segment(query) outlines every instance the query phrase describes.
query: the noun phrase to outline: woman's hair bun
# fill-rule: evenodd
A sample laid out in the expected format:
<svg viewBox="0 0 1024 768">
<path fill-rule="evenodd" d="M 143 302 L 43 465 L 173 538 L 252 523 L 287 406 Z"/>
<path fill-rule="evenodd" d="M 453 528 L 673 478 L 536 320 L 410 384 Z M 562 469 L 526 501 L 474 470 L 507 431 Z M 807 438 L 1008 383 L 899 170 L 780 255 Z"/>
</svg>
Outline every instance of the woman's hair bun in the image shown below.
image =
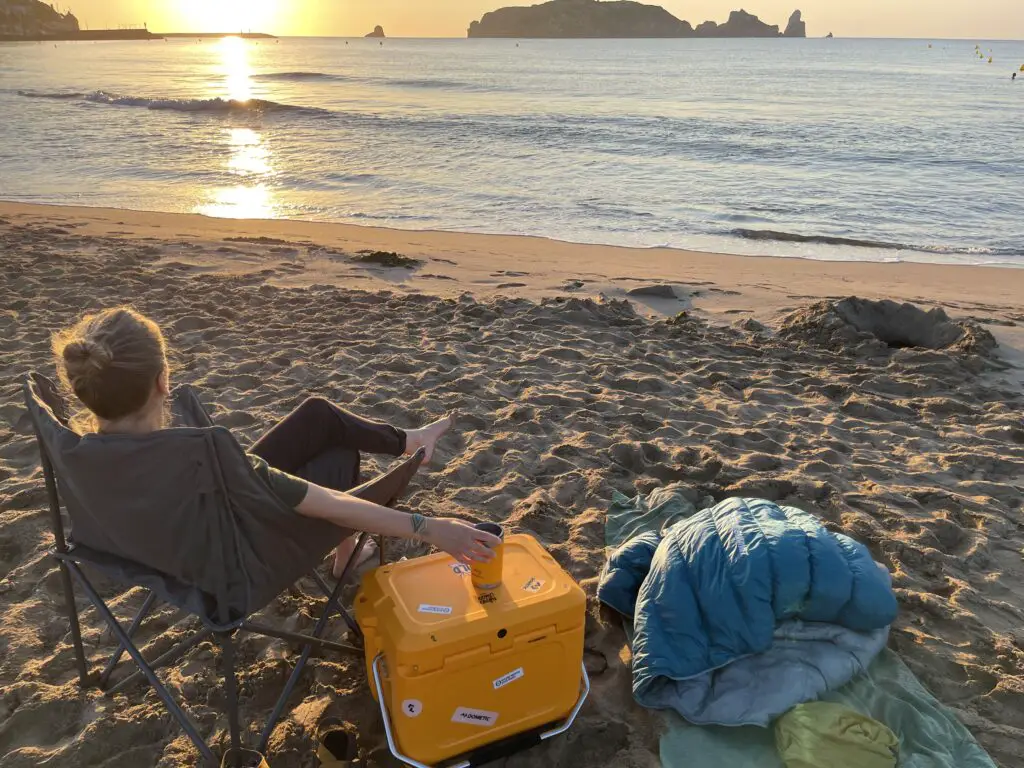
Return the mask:
<svg viewBox="0 0 1024 768">
<path fill-rule="evenodd" d="M 106 368 L 111 362 L 112 357 L 111 351 L 107 345 L 90 339 L 84 339 L 68 343 L 63 350 L 63 357 L 69 378 L 74 381 L 80 377 L 96 373 Z"/>
<path fill-rule="evenodd" d="M 98 419 L 112 421 L 137 413 L 150 402 L 158 385 L 158 379 L 167 369 L 165 341 L 159 327 L 150 319 L 127 307 L 116 307 L 85 316 L 73 326 L 55 334 L 51 342 L 62 384 Z"/>
</svg>

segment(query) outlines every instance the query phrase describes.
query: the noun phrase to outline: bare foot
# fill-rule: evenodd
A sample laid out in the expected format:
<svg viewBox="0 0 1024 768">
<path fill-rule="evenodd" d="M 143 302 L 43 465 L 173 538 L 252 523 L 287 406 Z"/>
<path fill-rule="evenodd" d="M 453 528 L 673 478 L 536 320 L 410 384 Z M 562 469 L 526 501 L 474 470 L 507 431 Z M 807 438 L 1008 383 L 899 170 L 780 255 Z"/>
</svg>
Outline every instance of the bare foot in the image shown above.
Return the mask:
<svg viewBox="0 0 1024 768">
<path fill-rule="evenodd" d="M 454 415 L 451 414 L 420 429 L 406 430 L 406 454 L 412 455 L 421 447 L 425 449 L 424 463 L 429 463 L 431 459 L 438 440 L 446 433 L 453 423 Z"/>
<path fill-rule="evenodd" d="M 357 540 L 357 535 L 353 535 L 343 540 L 335 549 L 335 556 L 332 571 L 334 577 L 338 578 L 343 574 L 344 570 L 352 556 Z M 360 553 L 359 559 L 356 564 L 357 567 L 371 558 L 376 553 L 376 542 L 371 538 L 364 545 Z"/>
</svg>

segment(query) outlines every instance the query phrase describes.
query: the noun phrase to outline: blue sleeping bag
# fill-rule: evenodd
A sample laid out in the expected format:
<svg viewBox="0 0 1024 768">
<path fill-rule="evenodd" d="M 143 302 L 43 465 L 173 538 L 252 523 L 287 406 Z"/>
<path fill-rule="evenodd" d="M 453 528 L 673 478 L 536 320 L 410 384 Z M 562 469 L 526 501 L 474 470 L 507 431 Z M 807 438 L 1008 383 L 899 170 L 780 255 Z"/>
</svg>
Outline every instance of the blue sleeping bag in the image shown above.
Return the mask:
<svg viewBox="0 0 1024 768">
<path fill-rule="evenodd" d="M 898 608 L 887 570 L 874 562 L 866 547 L 845 535 L 828 532 L 814 516 L 792 507 L 781 507 L 766 500 L 733 498 L 672 525 L 663 534 L 647 532 L 625 543 L 611 555 L 598 589 L 599 600 L 633 620 L 633 691 L 639 703 L 656 708 L 672 708 L 693 722 L 730 725 L 767 724 L 790 707 L 846 683 L 883 648 Z"/>
</svg>

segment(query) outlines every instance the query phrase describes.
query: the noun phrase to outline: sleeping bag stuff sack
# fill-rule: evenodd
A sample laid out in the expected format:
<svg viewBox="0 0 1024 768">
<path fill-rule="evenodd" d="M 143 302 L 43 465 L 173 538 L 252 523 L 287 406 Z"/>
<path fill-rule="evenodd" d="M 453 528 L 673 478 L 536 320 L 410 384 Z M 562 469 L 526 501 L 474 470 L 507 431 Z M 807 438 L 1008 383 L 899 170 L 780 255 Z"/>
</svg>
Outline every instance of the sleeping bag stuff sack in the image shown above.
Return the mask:
<svg viewBox="0 0 1024 768">
<path fill-rule="evenodd" d="M 896 768 L 900 742 L 893 732 L 883 724 L 841 704 L 826 702 L 812 702 L 799 705 L 777 720 L 774 726 L 777 750 L 785 768 Z"/>
</svg>

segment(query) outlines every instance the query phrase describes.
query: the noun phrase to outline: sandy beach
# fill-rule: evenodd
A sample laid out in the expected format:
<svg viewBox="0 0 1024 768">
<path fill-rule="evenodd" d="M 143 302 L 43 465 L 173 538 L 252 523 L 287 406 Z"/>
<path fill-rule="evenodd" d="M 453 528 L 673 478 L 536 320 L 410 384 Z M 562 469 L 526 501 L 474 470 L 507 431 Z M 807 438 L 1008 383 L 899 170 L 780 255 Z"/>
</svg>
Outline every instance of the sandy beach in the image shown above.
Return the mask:
<svg viewBox="0 0 1024 768">
<path fill-rule="evenodd" d="M 46 515 L 46 496 L 30 425 L 21 402 L 21 378 L 32 369 L 52 375 L 49 334 L 89 310 L 129 302 L 161 323 L 173 348 L 174 380 L 195 385 L 216 416 L 244 445 L 312 393 L 369 416 L 411 428 L 453 410 L 460 418 L 402 507 L 427 514 L 489 519 L 538 537 L 590 596 L 586 656 L 595 692 L 569 735 L 504 762 L 509 767 L 606 765 L 655 768 L 660 720 L 633 703 L 625 633 L 592 599 L 604 558 L 604 513 L 614 489 L 632 496 L 670 482 L 685 482 L 718 499 L 740 494 L 774 499 L 803 508 L 864 543 L 892 573 L 901 609 L 889 642 L 931 692 L 955 712 L 1002 768 L 1024 764 L 1024 269 L 837 262 L 581 245 L 536 238 L 394 230 L 289 221 L 244 221 L 185 215 L 0 203 L 0 767 L 193 766 L 197 755 L 150 690 L 108 697 L 78 688 Z M 339 716 L 359 729 L 361 765 L 393 766 L 360 659 L 316 654 L 271 742 L 273 768 L 314 767 L 313 730 L 322 716 Z M 951 348 L 935 351 L 851 335 L 830 304 L 851 296 L 940 308 L 969 331 Z M 285 642 L 249 637 L 242 644 L 241 696 L 248 737 L 259 731 L 297 652 Z M 227 738 L 213 644 L 206 643 L 163 676 L 214 743 Z M 310 627 L 317 602 L 311 584 L 301 584 L 266 609 L 266 619 L 301 631 Z M 165 607 L 139 631 L 140 646 L 154 656 L 191 631 L 193 622 Z M 100 664 L 112 645 L 92 608 L 82 614 L 90 663 Z M 120 619 L 131 616 L 143 593 L 103 585 Z M 393 556 L 421 554 L 414 545 L 395 544 Z"/>
</svg>

